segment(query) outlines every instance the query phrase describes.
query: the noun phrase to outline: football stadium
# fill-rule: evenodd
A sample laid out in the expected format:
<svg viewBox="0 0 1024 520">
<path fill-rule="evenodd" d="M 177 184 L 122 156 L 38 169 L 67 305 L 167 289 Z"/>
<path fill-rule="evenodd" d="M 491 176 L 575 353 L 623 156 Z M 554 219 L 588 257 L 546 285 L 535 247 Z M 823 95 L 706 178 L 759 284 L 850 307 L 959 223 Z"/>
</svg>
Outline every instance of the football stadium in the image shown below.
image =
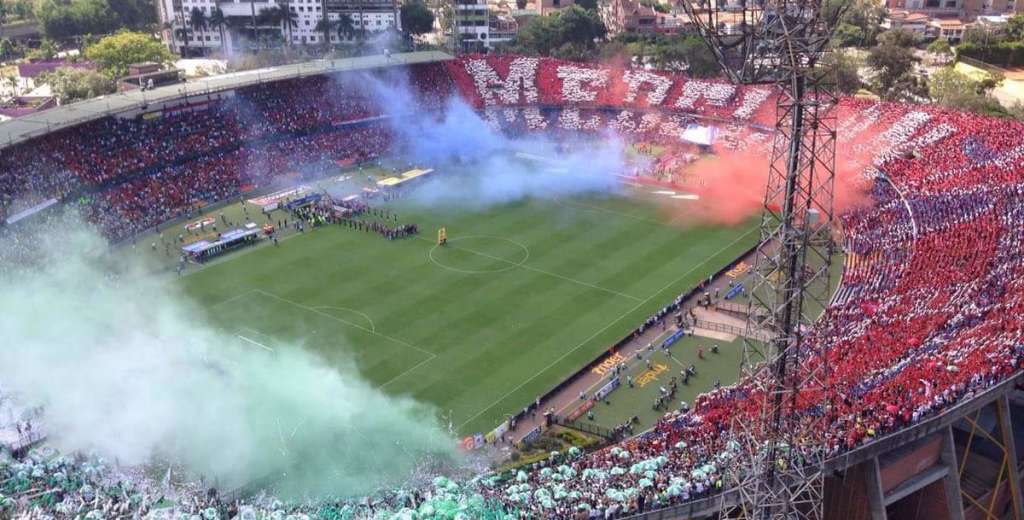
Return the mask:
<svg viewBox="0 0 1024 520">
<path fill-rule="evenodd" d="M 744 500 L 732 470 L 746 449 L 735 429 L 762 414 L 763 388 L 741 371 L 749 344 L 766 341 L 771 331 L 750 327 L 762 217 L 780 93 L 771 85 L 745 85 L 666 72 L 521 56 L 416 52 L 281 66 L 76 103 L 0 124 L 0 277 L 0 518 L 389 518 L 499 519 L 726 518 Z M 938 107 L 849 98 L 837 100 L 833 252 L 820 269 L 828 286 L 803 337 L 808 362 L 828 371 L 827 387 L 810 382 L 785 410 L 799 430 L 784 451 L 822 458 L 825 518 L 1021 519 L 1022 360 L 1024 336 L 1024 125 Z"/>
</svg>

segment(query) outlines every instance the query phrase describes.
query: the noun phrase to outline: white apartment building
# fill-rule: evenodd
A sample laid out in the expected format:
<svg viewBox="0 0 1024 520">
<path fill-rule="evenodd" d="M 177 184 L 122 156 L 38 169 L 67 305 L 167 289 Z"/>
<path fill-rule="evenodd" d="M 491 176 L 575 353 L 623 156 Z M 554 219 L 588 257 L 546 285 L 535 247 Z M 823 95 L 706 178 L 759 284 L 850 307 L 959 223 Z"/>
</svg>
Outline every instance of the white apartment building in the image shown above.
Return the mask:
<svg viewBox="0 0 1024 520">
<path fill-rule="evenodd" d="M 401 30 L 397 1 L 384 0 L 157 0 L 164 41 L 173 52 L 192 55 L 205 54 L 223 48 L 227 52 L 244 49 L 257 43 L 262 46 L 271 46 L 288 42 L 294 45 L 322 45 L 325 37 L 319 21 L 326 15 L 333 25 L 327 32 L 331 43 L 351 42 L 357 37 L 354 33 L 342 38 L 337 29 L 338 20 L 344 15 L 349 15 L 355 30 L 364 30 L 367 36 L 391 29 Z M 293 13 L 291 25 L 285 20 L 273 21 L 259 15 L 266 10 Z M 195 8 L 200 9 L 207 21 L 205 29 L 192 25 L 192 13 Z M 209 22 L 218 7 L 223 14 L 224 22 L 220 27 Z"/>
<path fill-rule="evenodd" d="M 512 41 L 518 31 L 518 26 L 515 20 L 511 16 L 497 12 L 489 6 L 487 0 L 456 0 L 445 8 L 435 10 L 435 30 L 441 32 L 441 19 L 449 13 L 453 13 L 455 18 L 454 22 L 461 51 L 479 51 L 491 48 L 498 43 Z"/>
</svg>

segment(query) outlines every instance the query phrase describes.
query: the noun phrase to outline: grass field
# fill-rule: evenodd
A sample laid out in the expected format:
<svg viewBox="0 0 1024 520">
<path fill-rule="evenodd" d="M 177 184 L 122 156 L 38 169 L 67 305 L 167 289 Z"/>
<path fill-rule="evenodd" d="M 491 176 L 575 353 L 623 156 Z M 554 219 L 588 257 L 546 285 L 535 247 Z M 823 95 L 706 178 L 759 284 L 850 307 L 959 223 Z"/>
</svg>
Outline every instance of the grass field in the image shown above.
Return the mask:
<svg viewBox="0 0 1024 520">
<path fill-rule="evenodd" d="M 667 223 L 667 217 L 643 194 L 622 197 L 529 201 L 472 211 L 420 207 L 404 201 L 390 203 L 402 222 L 417 223 L 423 231 L 420 237 L 394 241 L 336 225 L 290 236 L 277 247 L 267 245 L 231 255 L 176 282 L 215 323 L 254 349 L 282 349 L 295 344 L 319 353 L 334 366 L 355 368 L 367 379 L 391 394 L 407 394 L 436 406 L 462 434 L 488 431 L 603 351 L 662 306 L 756 243 L 755 223 L 733 228 L 680 226 Z M 707 390 L 716 376 L 732 382 L 736 372 L 731 353 L 721 355 L 721 376 L 701 371 L 699 390 Z M 443 225 L 448 231 L 449 245 L 435 246 L 436 230 Z M 692 347 L 688 341 L 675 348 L 680 351 Z"/>
<path fill-rule="evenodd" d="M 593 407 L 590 416 L 584 415 L 577 420 L 581 423 L 592 423 L 607 428 L 613 428 L 635 417 L 639 420 L 635 426 L 635 433 L 650 427 L 665 413 L 678 409 L 683 401 L 692 406 L 698 394 L 712 390 L 717 379 L 723 385 L 733 384 L 738 378 L 743 346 L 742 337 L 730 342 L 688 335 L 675 342 L 667 352 L 660 349 L 642 355 L 642 359 L 630 358 L 628 368 L 622 378 L 623 384 L 599 404 Z M 668 388 L 672 377 L 676 378 L 679 383 L 676 395 L 663 409 L 655 410 L 653 405 L 662 387 Z M 681 372 L 692 363 L 696 367 L 697 375 L 691 377 L 685 386 L 681 381 Z M 719 353 L 712 353 L 710 347 L 716 343 L 719 347 Z M 635 382 L 632 387 L 625 383 L 627 375 Z M 700 359 L 698 351 L 704 349 L 704 358 Z"/>
</svg>

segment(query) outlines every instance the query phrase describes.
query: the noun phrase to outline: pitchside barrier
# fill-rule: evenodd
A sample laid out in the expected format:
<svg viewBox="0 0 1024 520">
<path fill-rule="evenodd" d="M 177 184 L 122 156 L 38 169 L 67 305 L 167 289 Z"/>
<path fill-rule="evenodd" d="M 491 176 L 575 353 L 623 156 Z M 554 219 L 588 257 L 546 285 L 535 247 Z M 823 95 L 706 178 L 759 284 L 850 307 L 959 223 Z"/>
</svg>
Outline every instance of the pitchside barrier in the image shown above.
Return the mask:
<svg viewBox="0 0 1024 520">
<path fill-rule="evenodd" d="M 619 355 L 617 351 L 633 340 L 640 330 L 638 327 L 571 375 L 543 394 L 539 399 L 542 403 L 547 400 L 611 358 Z M 743 252 L 726 265 L 711 275 L 711 278 L 718 278 L 733 269 L 746 257 L 755 251 L 757 246 L 755 245 Z M 701 294 L 707 282 L 706 280 L 681 295 L 680 301 L 685 301 L 696 295 Z M 527 408 L 512 416 L 511 421 L 519 422 L 536 406 L 532 402 Z M 507 428 L 509 422 L 504 422 L 499 428 Z M 585 411 L 575 416 L 578 418 Z M 666 314 L 665 319 L 671 319 Z M 488 435 L 489 439 L 494 432 Z"/>
<path fill-rule="evenodd" d="M 591 434 L 612 442 L 618 441 L 621 435 L 617 435 L 613 430 L 596 424 L 575 422 L 571 419 L 554 417 L 553 423 L 561 426 Z"/>
<path fill-rule="evenodd" d="M 697 319 L 689 322 L 696 328 L 726 333 L 742 337 L 748 337 L 745 327 L 741 327 L 729 324 L 712 321 Z M 767 332 L 761 331 L 750 333 L 749 338 L 756 340 L 766 342 L 770 340 L 770 336 Z"/>
<path fill-rule="evenodd" d="M 48 437 L 45 432 L 36 430 L 19 436 L 18 440 L 11 444 L 8 448 L 12 455 L 16 457 L 21 457 L 28 453 L 32 448 L 45 441 Z"/>
</svg>

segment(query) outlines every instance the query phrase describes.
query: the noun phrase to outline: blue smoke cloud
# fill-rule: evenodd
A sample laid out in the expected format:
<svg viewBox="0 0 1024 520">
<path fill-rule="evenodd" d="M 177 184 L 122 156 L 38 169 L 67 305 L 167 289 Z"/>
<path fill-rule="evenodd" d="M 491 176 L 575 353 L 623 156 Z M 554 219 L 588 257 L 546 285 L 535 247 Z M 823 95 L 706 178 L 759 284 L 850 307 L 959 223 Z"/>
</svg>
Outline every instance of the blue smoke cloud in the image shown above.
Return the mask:
<svg viewBox="0 0 1024 520">
<path fill-rule="evenodd" d="M 495 129 L 459 96 L 440 101 L 418 97 L 405 76 L 399 73 L 386 73 L 382 75 L 366 75 L 355 80 L 365 89 L 369 89 L 377 102 L 384 108 L 394 139 L 393 151 L 411 165 L 435 169 L 439 174 L 412 194 L 413 199 L 426 204 L 453 204 L 476 207 L 509 203 L 531 198 L 556 198 L 587 194 L 608 194 L 616 192 L 620 185 L 617 175 L 627 171 L 623 140 L 608 132 L 587 137 L 541 132 L 513 136 Z"/>
</svg>

